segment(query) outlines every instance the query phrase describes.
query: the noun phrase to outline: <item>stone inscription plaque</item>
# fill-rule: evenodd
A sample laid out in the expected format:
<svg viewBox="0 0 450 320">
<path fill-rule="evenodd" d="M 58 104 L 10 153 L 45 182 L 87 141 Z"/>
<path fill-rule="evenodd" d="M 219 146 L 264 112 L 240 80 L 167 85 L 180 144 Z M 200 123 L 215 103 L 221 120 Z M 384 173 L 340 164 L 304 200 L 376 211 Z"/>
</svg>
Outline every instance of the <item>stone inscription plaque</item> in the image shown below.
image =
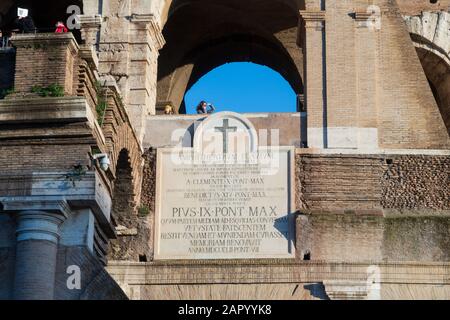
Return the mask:
<svg viewBox="0 0 450 320">
<path fill-rule="evenodd" d="M 251 154 L 252 160 L 247 161 L 231 162 L 211 158 L 198 160 L 191 148 L 178 153 L 173 149 L 158 149 L 156 226 L 155 235 L 155 259 L 248 259 L 271 258 L 294 258 L 292 201 L 293 181 L 293 149 L 281 147 L 272 149 L 259 149 L 257 153 Z"/>
</svg>

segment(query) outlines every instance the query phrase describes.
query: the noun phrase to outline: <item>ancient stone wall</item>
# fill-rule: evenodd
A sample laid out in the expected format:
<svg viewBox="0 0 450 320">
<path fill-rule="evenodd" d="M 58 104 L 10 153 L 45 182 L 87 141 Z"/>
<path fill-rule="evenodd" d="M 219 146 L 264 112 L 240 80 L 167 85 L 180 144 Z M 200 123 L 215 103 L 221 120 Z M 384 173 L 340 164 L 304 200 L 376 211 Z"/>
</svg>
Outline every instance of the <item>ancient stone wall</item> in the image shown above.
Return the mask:
<svg viewBox="0 0 450 320">
<path fill-rule="evenodd" d="M 377 156 L 354 155 L 349 156 L 341 155 L 297 155 L 297 185 L 296 194 L 297 208 L 300 210 L 325 212 L 330 210 L 339 212 L 352 211 L 371 213 L 381 213 L 383 209 L 450 210 L 450 188 L 450 156 L 422 156 L 418 155 L 404 156 L 393 155 Z"/>
<path fill-rule="evenodd" d="M 140 205 L 137 209 L 137 214 L 131 214 L 123 211 L 121 216 L 117 217 L 118 231 L 118 239 L 111 242 L 110 251 L 110 260 L 117 260 L 140 261 L 149 261 L 153 259 L 154 229 L 155 201 L 156 175 L 156 150 L 148 149 L 144 155 L 144 165 L 142 181 L 142 193 L 140 201 Z M 121 198 L 116 200 L 120 206 L 127 206 L 127 199 Z M 128 188 L 130 184 L 123 185 L 125 186 L 116 185 L 116 188 Z"/>
<path fill-rule="evenodd" d="M 30 93 L 32 88 L 36 86 L 41 87 L 46 87 L 52 85 L 57 85 L 61 86 L 66 94 L 73 95 L 73 74 L 78 46 L 71 34 L 63 34 L 55 36 L 54 34 L 41 34 L 28 36 L 12 37 L 12 44 L 18 48 L 16 55 L 15 88 L 15 93 Z"/>
<path fill-rule="evenodd" d="M 390 209 L 410 209 L 423 210 L 427 209 L 436 210 L 450 210 L 450 157 L 446 156 L 398 156 L 384 160 L 389 163 L 385 168 L 381 182 L 382 190 L 381 204 L 383 208 Z"/>
<path fill-rule="evenodd" d="M 298 154 L 296 158 L 296 204 L 298 212 L 296 235 L 297 260 L 355 261 L 447 261 L 450 244 L 447 239 L 450 208 L 449 190 L 450 168 L 450 156 L 400 155 L 328 155 Z M 149 150 L 146 154 L 146 162 L 144 172 L 142 202 L 150 208 L 150 218 L 145 221 L 146 229 L 151 235 L 149 239 L 136 237 L 135 247 L 143 246 L 138 241 L 149 241 L 151 251 L 153 246 L 155 186 L 156 182 L 155 161 L 155 150 Z"/>
<path fill-rule="evenodd" d="M 343 212 L 345 210 L 374 211 L 380 207 L 381 193 L 381 179 L 384 169 L 383 159 L 376 157 L 359 155 L 351 156 L 345 156 L 297 155 L 296 162 L 297 177 L 296 196 L 297 210 L 325 211 L 330 210 Z"/>
<path fill-rule="evenodd" d="M 423 11 L 439 11 L 441 10 L 446 11 L 450 10 L 450 0 L 439 0 L 435 1 L 425 0 L 397 0 L 398 6 L 399 4 L 400 9 L 404 15 L 414 15 L 419 14 Z"/>
</svg>

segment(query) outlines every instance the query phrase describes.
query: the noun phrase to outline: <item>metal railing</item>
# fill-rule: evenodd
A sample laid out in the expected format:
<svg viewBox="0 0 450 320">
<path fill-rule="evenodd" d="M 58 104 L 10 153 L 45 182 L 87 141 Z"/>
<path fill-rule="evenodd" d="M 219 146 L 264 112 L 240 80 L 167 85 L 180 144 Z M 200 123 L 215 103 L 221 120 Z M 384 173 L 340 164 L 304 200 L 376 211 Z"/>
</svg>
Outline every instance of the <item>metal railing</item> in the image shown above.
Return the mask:
<svg viewBox="0 0 450 320">
<path fill-rule="evenodd" d="M 11 47 L 9 41 L 9 37 L 5 36 L 4 36 L 0 38 L 0 49 L 2 49 L 3 50 Z"/>
</svg>

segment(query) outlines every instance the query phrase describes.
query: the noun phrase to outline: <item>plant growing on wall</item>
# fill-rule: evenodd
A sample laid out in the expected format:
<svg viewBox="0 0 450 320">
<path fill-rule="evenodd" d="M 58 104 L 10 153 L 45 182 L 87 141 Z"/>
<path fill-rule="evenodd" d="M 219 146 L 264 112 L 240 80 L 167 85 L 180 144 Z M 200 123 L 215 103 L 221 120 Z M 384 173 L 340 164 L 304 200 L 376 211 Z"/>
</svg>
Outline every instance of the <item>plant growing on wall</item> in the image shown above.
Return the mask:
<svg viewBox="0 0 450 320">
<path fill-rule="evenodd" d="M 100 126 L 102 126 L 104 121 L 104 119 L 106 112 L 108 106 L 105 94 L 100 82 L 97 81 L 95 84 L 95 88 L 97 93 L 97 104 L 96 106 L 97 120 Z"/>
<path fill-rule="evenodd" d="M 150 211 L 149 207 L 145 205 L 141 205 L 138 209 L 138 215 L 141 217 L 145 217 L 149 215 Z"/>
<path fill-rule="evenodd" d="M 64 89 L 61 85 L 53 84 L 46 87 L 38 86 L 33 86 L 31 91 L 37 94 L 42 97 L 63 97 L 64 95 Z"/>
<path fill-rule="evenodd" d="M 14 93 L 15 92 L 13 88 L 9 88 L 11 89 L 4 89 L 0 90 L 0 99 L 4 99 L 7 96 Z"/>
<path fill-rule="evenodd" d="M 72 182 L 72 184 L 74 188 L 76 187 L 76 183 L 77 181 L 81 181 L 84 176 L 85 176 L 87 172 L 83 165 L 79 164 L 75 165 L 74 165 L 69 173 L 65 175 L 65 179 Z"/>
</svg>

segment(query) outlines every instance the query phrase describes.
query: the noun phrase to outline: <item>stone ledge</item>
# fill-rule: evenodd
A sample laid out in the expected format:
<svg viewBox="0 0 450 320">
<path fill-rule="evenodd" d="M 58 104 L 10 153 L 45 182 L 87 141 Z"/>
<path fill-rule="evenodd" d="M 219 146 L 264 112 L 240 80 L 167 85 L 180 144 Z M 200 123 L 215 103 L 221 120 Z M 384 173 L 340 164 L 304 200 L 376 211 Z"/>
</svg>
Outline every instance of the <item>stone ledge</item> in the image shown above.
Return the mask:
<svg viewBox="0 0 450 320">
<path fill-rule="evenodd" d="M 429 284 L 450 285 L 450 263 L 419 263 L 413 262 L 391 263 L 350 263 L 328 262 L 274 262 L 262 265 L 262 261 L 234 261 L 222 261 L 204 261 L 200 264 L 192 261 L 175 262 L 171 261 L 147 263 L 117 262 L 110 262 L 107 270 L 118 283 L 128 285 L 157 285 L 180 284 L 240 284 L 273 283 L 313 283 L 338 280 L 357 281 L 368 281 L 369 271 L 373 272 L 374 267 L 379 268 L 381 274 L 379 283 L 402 284 Z"/>
<path fill-rule="evenodd" d="M 52 173 L 39 172 L 21 176 L 15 175 L 0 175 L 0 203 L 13 203 L 22 204 L 17 207 L 17 211 L 27 203 L 31 203 L 38 207 L 39 203 L 44 203 L 50 201 L 67 201 L 71 209 L 76 209 L 91 208 L 99 224 L 105 233 L 110 237 L 115 238 L 115 231 L 111 223 L 111 219 L 110 215 L 112 203 L 110 196 L 110 191 L 98 173 L 90 171 L 73 185 L 71 181 L 65 179 L 65 175 L 71 174 L 67 172 L 50 172 Z M 15 210 L 15 206 L 9 206 L 8 210 Z"/>
<path fill-rule="evenodd" d="M 87 123 L 104 144 L 106 140 L 94 114 L 86 99 L 82 97 L 70 96 L 66 97 L 49 98 L 13 99 L 0 101 L 0 125 L 23 124 L 42 124 L 45 128 L 45 124 L 54 123 Z"/>
<path fill-rule="evenodd" d="M 93 117 L 92 112 L 85 98 L 75 97 L 45 98 L 39 98 L 25 99 L 13 99 L 0 101 L 0 124 L 17 123 L 37 123 L 60 122 L 79 122 L 92 121 Z"/>
<path fill-rule="evenodd" d="M 63 33 L 59 34 L 51 33 L 22 34 L 17 34 L 12 37 L 11 41 L 15 47 L 29 47 L 40 46 L 40 47 L 52 45 L 65 45 L 70 43 L 71 50 L 78 50 L 79 48 L 78 44 L 71 32 L 67 33 Z"/>
<path fill-rule="evenodd" d="M 450 150 L 444 149 L 440 150 L 424 149 L 375 149 L 371 150 L 361 149 L 330 149 L 308 148 L 296 148 L 296 154 L 303 155 L 317 155 L 338 156 L 345 155 L 361 157 L 369 156 L 380 157 L 385 157 L 401 155 L 434 156 L 450 156 Z"/>
</svg>

